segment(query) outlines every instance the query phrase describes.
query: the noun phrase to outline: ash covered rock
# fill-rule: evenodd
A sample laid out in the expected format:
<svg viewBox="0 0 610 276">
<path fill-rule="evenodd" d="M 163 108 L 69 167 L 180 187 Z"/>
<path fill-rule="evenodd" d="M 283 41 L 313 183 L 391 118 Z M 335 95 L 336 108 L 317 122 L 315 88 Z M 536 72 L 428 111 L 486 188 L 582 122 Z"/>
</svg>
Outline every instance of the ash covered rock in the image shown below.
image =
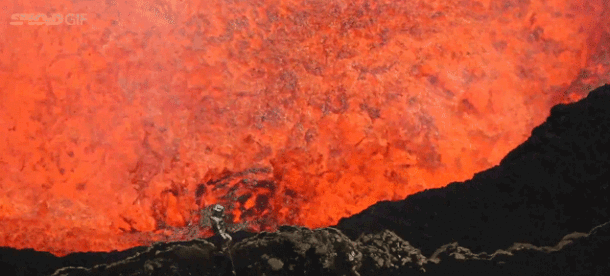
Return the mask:
<svg viewBox="0 0 610 276">
<path fill-rule="evenodd" d="M 253 237 L 244 240 L 233 247 L 231 252 L 234 257 L 235 270 L 238 275 L 358 275 L 356 271 L 361 259 L 357 245 L 341 232 L 332 228 L 327 228 L 312 230 L 302 227 L 282 226 L 279 230 L 273 233 L 263 232 Z"/>
<path fill-rule="evenodd" d="M 336 229 L 328 228 L 312 230 L 300 227 L 282 227 L 279 231 L 272 233 L 263 232 L 238 242 L 229 252 L 220 252 L 210 243 L 204 240 L 168 244 L 158 243 L 139 253 L 123 260 L 90 268 L 69 267 L 58 270 L 53 276 L 66 275 L 232 275 L 231 257 L 235 266 L 236 275 L 411 275 L 435 276 L 452 275 L 610 275 L 610 255 L 607 251 L 610 246 L 610 221 L 595 228 L 587 234 L 578 232 L 567 235 L 551 247 L 538 247 L 530 244 L 516 243 L 504 250 L 497 250 L 491 254 L 485 252 L 475 253 L 455 242 L 441 246 L 427 259 L 420 251 L 390 231 L 362 236 L 356 241 L 352 241 Z"/>
<path fill-rule="evenodd" d="M 392 232 L 387 230 L 380 233 L 364 235 L 357 240 L 358 248 L 363 257 L 361 269 L 364 275 L 370 275 L 374 273 L 393 274 L 400 274 L 407 275 L 407 273 L 421 272 L 425 271 L 423 265 L 427 262 L 426 258 L 422 255 L 420 250 L 412 246 Z"/>
<path fill-rule="evenodd" d="M 237 274 L 242 275 L 371 275 L 376 273 L 398 275 L 408 273 L 423 272 L 426 259 L 420 251 L 390 231 L 376 234 L 365 235 L 355 241 L 351 240 L 337 229 L 327 228 L 312 230 L 302 227 L 283 226 L 277 232 L 271 233 L 265 232 L 236 244 L 232 251 Z"/>
<path fill-rule="evenodd" d="M 238 242 L 227 252 L 217 250 L 213 243 L 204 240 L 176 243 L 158 243 L 145 250 L 130 257 L 113 263 L 97 265 L 91 268 L 79 267 L 67 267 L 57 270 L 52 276 L 85 275 L 232 275 L 233 270 L 239 275 L 368 275 L 376 274 L 403 275 L 405 273 L 421 273 L 426 260 L 419 250 L 389 231 L 373 235 L 367 235 L 356 241 L 351 240 L 337 229 L 327 228 L 313 230 L 302 227 L 283 226 L 274 233 L 263 232 Z"/>
<path fill-rule="evenodd" d="M 586 233 L 575 232 L 565 236 L 553 246 L 537 246 L 525 243 L 514 243 L 511 247 L 491 253 L 476 252 L 455 242 L 441 246 L 428 259 L 417 249 L 391 231 L 364 235 L 353 241 L 336 229 L 330 228 L 312 230 L 300 227 L 283 227 L 275 233 L 262 232 L 256 235 L 246 235 L 228 252 L 219 251 L 211 242 L 198 239 L 186 242 L 157 243 L 149 247 L 141 247 L 134 250 L 118 253 L 86 253 L 89 259 L 101 264 L 90 266 L 91 262 L 76 261 L 72 255 L 60 258 L 29 250 L 0 250 L 0 267 L 6 275 L 223 275 L 232 275 L 231 257 L 235 265 L 236 275 L 610 275 L 610 255 L 607 251 L 610 246 L 610 221 Z M 53 267 L 64 267 L 58 270 L 48 270 Z M 22 260 L 29 260 L 26 265 Z"/>
</svg>

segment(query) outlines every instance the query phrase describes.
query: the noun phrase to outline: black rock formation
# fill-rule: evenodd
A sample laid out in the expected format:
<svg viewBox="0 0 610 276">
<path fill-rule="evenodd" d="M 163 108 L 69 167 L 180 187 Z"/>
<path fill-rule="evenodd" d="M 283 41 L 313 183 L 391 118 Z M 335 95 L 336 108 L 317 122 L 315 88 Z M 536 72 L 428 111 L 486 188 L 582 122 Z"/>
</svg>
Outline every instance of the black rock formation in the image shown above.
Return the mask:
<svg viewBox="0 0 610 276">
<path fill-rule="evenodd" d="M 506 250 L 498 250 L 491 254 L 484 253 L 474 254 L 468 249 L 460 246 L 456 243 L 445 245 L 438 249 L 429 260 L 426 266 L 427 271 L 426 275 L 496 275 L 500 276 L 517 275 L 531 276 L 538 275 L 608 275 L 610 271 L 610 255 L 607 251 L 610 244 L 610 221 L 594 228 L 587 234 L 576 232 L 565 236 L 555 245 L 551 247 L 538 247 L 530 244 L 516 243 Z"/>
<path fill-rule="evenodd" d="M 505 248 L 517 241 L 542 246 L 553 245 L 564 236 L 573 232 L 586 232 L 598 225 L 610 220 L 610 121 L 610 86 L 606 85 L 591 92 L 587 97 L 576 103 L 554 106 L 547 121 L 534 129 L 529 139 L 508 154 L 499 165 L 477 174 L 470 180 L 460 183 L 452 183 L 443 188 L 427 190 L 410 196 L 404 200 L 395 202 L 380 202 L 353 216 L 340 220 L 336 227 L 353 239 L 363 234 L 390 230 L 420 249 L 425 255 L 429 255 L 442 245 L 457 242 L 477 252 L 491 252 L 500 248 Z"/>
<path fill-rule="evenodd" d="M 266 275 L 439 275 L 532 275 L 608 275 L 610 271 L 610 255 L 607 250 L 610 245 L 610 221 L 591 230 L 588 234 L 576 232 L 566 236 L 552 247 L 538 247 L 530 244 L 516 243 L 504 250 L 498 250 L 491 254 L 483 253 L 474 254 L 470 249 L 459 246 L 457 242 L 441 246 L 429 259 L 418 250 L 389 230 L 374 234 L 364 235 L 354 242 L 337 229 L 327 228 L 312 230 L 302 227 L 285 226 L 273 233 L 263 232 L 235 244 L 229 252 L 221 252 L 211 243 L 205 240 L 171 243 L 158 243 L 141 252 L 123 260 L 90 268 L 78 267 L 68 267 L 57 270 L 52 276 L 91 275 L 235 275 Z"/>
</svg>

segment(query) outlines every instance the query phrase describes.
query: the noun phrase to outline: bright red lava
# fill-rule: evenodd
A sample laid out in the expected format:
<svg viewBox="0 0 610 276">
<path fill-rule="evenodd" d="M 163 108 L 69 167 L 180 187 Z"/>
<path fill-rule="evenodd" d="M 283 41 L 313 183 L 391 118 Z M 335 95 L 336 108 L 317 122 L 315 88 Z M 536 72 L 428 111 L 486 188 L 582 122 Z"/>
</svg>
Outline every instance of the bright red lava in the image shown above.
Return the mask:
<svg viewBox="0 0 610 276">
<path fill-rule="evenodd" d="M 546 1 L 393 1 L 282 1 L 170 0 L 148 1 L 52 1 L 34 0 L 0 4 L 0 79 L 0 246 L 35 249 L 63 256 L 71 252 L 120 250 L 158 240 L 179 239 L 209 235 L 209 231 L 186 231 L 199 223 L 200 210 L 216 202 L 226 205 L 234 222 L 249 222 L 250 230 L 272 230 L 283 223 L 319 227 L 335 224 L 341 218 L 354 214 L 381 200 L 398 200 L 416 192 L 471 178 L 474 173 L 498 164 L 504 155 L 527 138 L 532 128 L 544 121 L 552 105 L 579 100 L 590 90 L 608 81 L 609 61 L 608 49 L 610 20 L 607 1 L 550 0 Z M 86 14 L 87 20 L 81 25 L 10 25 L 13 13 Z"/>
</svg>

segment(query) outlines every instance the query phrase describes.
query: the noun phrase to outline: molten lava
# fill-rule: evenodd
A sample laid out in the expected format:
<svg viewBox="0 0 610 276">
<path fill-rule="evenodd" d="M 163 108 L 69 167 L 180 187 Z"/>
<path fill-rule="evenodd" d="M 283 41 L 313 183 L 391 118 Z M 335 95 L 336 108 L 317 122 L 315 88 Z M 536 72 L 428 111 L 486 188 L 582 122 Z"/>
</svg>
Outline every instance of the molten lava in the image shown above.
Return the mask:
<svg viewBox="0 0 610 276">
<path fill-rule="evenodd" d="M 543 121 L 554 104 L 578 100 L 594 87 L 608 82 L 610 69 L 608 50 L 610 18 L 607 1 L 550 0 L 544 1 L 397 1 L 393 0 L 229 1 L 214 0 L 102 1 L 5 1 L 0 9 L 0 83 L 0 246 L 34 249 L 64 255 L 71 252 L 119 250 L 180 234 L 180 238 L 210 234 L 206 232 L 184 232 L 200 223 L 200 211 L 217 202 L 226 206 L 233 223 L 247 222 L 251 230 L 272 230 L 283 223 L 317 227 L 330 225 L 381 200 L 399 200 L 415 192 L 470 178 L 474 173 L 497 164 L 506 153 L 527 138 L 532 128 Z M 84 25 L 8 25 L 13 13 L 87 13 Z"/>
</svg>

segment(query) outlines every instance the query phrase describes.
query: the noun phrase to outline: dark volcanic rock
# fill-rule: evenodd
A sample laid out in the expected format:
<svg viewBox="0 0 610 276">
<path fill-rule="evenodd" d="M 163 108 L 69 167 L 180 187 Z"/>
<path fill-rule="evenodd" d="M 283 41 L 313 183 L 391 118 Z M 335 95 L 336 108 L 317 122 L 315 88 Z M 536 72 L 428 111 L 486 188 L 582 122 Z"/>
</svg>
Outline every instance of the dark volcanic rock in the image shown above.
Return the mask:
<svg viewBox="0 0 610 276">
<path fill-rule="evenodd" d="M 40 252 L 29 249 L 20 250 L 4 247 L 0 247 L 0 270 L 5 275 L 48 275 L 63 267 L 93 267 L 94 265 L 111 263 L 122 260 L 139 252 L 143 251 L 148 247 L 142 246 L 122 251 L 118 251 L 99 253 L 95 252 L 79 253 L 73 253 L 60 258 L 53 255 L 47 252 Z"/>
<path fill-rule="evenodd" d="M 533 275 L 608 275 L 610 271 L 610 256 L 607 249 L 610 245 L 610 221 L 595 228 L 587 234 L 575 232 L 566 236 L 552 247 L 538 247 L 530 244 L 516 243 L 505 250 L 498 250 L 491 254 L 475 253 L 455 242 L 442 246 L 428 259 L 408 243 L 390 231 L 365 235 L 356 241 L 352 241 L 338 230 L 330 228 L 312 230 L 300 227 L 285 227 L 274 233 L 264 232 L 235 244 L 229 252 L 220 252 L 210 243 L 204 240 L 167 244 L 159 243 L 129 258 L 106 265 L 98 265 L 92 268 L 70 267 L 58 270 L 53 276 L 86 275 L 232 275 L 231 258 L 237 275 L 434 275 Z"/>
<path fill-rule="evenodd" d="M 82 267 L 65 267 L 56 271 L 53 275 L 57 276 L 80 275 L 231 275 L 231 260 L 227 255 L 223 254 L 211 243 L 204 240 L 196 239 L 186 242 L 164 243 L 157 243 L 143 251 L 119 261 L 106 264 L 102 264 L 96 265 L 90 268 Z"/>
<path fill-rule="evenodd" d="M 492 254 L 483 253 L 475 254 L 468 249 L 460 246 L 456 243 L 445 245 L 438 249 L 429 260 L 426 275 L 533 275 L 608 275 L 610 271 L 610 255 L 607 250 L 610 245 L 610 221 L 593 229 L 587 234 L 577 232 L 567 235 L 554 246 L 550 247 L 538 247 L 530 244 L 516 243 L 506 250 L 499 250 Z"/>
<path fill-rule="evenodd" d="M 361 258 L 357 245 L 341 232 L 332 228 L 328 228 L 313 230 L 301 227 L 282 226 L 277 232 L 269 233 L 265 232 L 236 244 L 232 250 L 237 275 L 357 275 L 356 270 Z"/>
<path fill-rule="evenodd" d="M 490 252 L 510 246 L 513 242 L 526 242 L 541 246 L 553 245 L 565 235 L 574 232 L 584 232 L 609 220 L 610 168 L 610 86 L 606 85 L 591 92 L 585 99 L 572 104 L 555 106 L 546 122 L 534 129 L 530 138 L 507 155 L 498 166 L 477 174 L 470 180 L 463 183 L 452 183 L 446 187 L 424 191 L 397 202 L 379 202 L 359 214 L 341 220 L 336 227 L 353 239 L 365 234 L 390 230 L 420 249 L 426 255 L 430 255 L 443 244 L 458 242 L 476 252 L 485 251 Z"/>
<path fill-rule="evenodd" d="M 415 248 L 392 232 L 387 230 L 377 234 L 370 234 L 361 236 L 357 241 L 359 250 L 363 257 L 360 267 L 360 272 L 364 275 L 382 274 L 383 275 L 389 274 L 396 275 L 409 275 L 418 272 L 424 272 L 423 265 L 427 262 L 425 257 L 421 253 L 419 249 Z"/>
</svg>

